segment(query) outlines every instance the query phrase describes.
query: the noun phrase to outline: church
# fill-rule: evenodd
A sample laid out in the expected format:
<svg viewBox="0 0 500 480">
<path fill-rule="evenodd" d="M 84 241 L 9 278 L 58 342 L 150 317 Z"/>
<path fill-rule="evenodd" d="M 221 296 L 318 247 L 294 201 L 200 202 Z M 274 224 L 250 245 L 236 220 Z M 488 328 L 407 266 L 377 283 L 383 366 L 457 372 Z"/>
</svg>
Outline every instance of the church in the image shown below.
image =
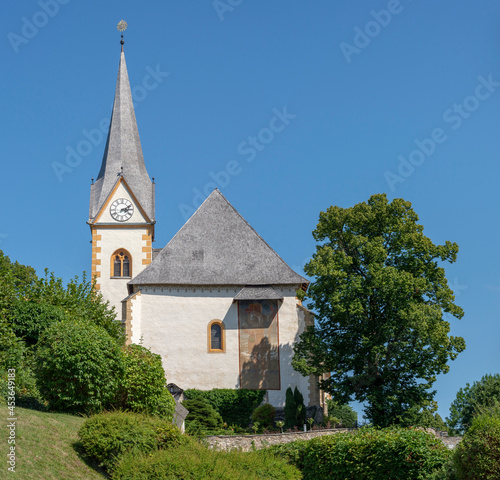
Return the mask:
<svg viewBox="0 0 500 480">
<path fill-rule="evenodd" d="M 302 306 L 297 296 L 297 290 L 307 290 L 309 282 L 290 268 L 218 190 L 214 190 L 164 248 L 152 248 L 155 237 L 155 184 L 149 177 L 143 156 L 125 59 L 122 36 L 119 68 L 110 125 L 101 167 L 96 180 L 92 181 L 88 222 L 92 238 L 92 275 L 105 300 L 113 306 L 124 326 L 128 343 L 141 344 L 161 356 L 168 381 L 182 389 L 195 388 L 204 390 L 218 388 L 266 389 L 265 401 L 277 407 L 284 407 L 286 388 L 297 387 L 304 396 L 306 406 L 324 405 L 324 394 L 317 387 L 318 378 L 303 376 L 292 368 L 293 346 L 306 327 L 314 322 L 313 314 Z"/>
</svg>

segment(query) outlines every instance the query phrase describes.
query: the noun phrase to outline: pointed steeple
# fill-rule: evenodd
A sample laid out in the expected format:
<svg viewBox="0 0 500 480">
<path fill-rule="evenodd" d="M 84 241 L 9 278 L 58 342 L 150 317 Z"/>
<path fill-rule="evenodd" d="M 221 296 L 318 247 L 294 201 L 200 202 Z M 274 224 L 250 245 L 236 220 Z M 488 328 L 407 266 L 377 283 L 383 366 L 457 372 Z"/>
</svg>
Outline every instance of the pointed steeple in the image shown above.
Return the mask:
<svg viewBox="0 0 500 480">
<path fill-rule="evenodd" d="M 95 219 L 120 177 L 124 178 L 143 209 L 151 221 L 154 221 L 154 188 L 146 169 L 137 125 L 123 47 L 123 34 L 120 60 L 114 102 L 105 150 L 100 171 L 95 182 L 91 187 L 90 216 L 91 222 Z"/>
</svg>

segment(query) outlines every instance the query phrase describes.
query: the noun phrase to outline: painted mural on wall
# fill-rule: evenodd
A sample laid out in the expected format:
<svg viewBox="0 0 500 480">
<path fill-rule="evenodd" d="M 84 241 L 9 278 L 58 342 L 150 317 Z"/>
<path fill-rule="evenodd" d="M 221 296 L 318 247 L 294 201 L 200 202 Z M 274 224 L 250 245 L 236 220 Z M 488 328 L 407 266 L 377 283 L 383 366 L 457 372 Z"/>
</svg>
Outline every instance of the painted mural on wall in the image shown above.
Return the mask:
<svg viewBox="0 0 500 480">
<path fill-rule="evenodd" d="M 276 300 L 238 301 L 240 369 L 241 388 L 253 389 L 280 390 L 280 383 L 279 349 L 278 326 L 278 305 Z"/>
</svg>

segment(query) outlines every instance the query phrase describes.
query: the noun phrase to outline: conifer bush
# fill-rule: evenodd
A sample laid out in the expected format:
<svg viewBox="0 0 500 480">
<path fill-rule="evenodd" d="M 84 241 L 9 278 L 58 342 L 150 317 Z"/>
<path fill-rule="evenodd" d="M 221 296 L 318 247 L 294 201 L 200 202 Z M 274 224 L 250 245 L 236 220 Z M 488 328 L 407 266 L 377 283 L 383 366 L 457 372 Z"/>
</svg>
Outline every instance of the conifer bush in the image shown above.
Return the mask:
<svg viewBox="0 0 500 480">
<path fill-rule="evenodd" d="M 285 429 L 289 429 L 297 425 L 297 409 L 295 400 L 292 389 L 289 386 L 286 391 L 285 404 L 284 410 L 285 418 Z"/>
<path fill-rule="evenodd" d="M 263 404 L 255 409 L 252 415 L 252 420 L 255 424 L 256 421 L 262 428 L 268 428 L 272 426 L 274 418 L 276 414 L 276 408 L 269 404 Z"/>
<path fill-rule="evenodd" d="M 185 420 L 186 426 L 186 432 L 196 434 L 203 433 L 208 433 L 211 431 L 221 429 L 223 426 L 223 420 L 219 413 L 212 407 L 208 401 L 201 397 L 185 400 L 182 404 L 189 412 Z"/>
<path fill-rule="evenodd" d="M 296 386 L 293 393 L 296 407 L 297 424 L 299 428 L 303 426 L 306 422 L 306 409 L 303 396 Z"/>
</svg>

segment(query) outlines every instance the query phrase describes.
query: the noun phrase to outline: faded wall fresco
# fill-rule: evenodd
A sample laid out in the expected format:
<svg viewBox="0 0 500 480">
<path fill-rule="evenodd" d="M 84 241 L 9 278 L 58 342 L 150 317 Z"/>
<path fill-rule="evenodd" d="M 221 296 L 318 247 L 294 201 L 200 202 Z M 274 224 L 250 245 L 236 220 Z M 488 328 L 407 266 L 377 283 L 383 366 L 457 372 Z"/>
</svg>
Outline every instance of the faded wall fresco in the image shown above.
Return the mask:
<svg viewBox="0 0 500 480">
<path fill-rule="evenodd" d="M 274 300 L 255 300 L 251 301 L 238 301 L 239 334 L 240 374 L 241 388 L 254 389 L 280 390 L 280 382 L 279 346 L 278 329 L 278 302 Z"/>
</svg>

